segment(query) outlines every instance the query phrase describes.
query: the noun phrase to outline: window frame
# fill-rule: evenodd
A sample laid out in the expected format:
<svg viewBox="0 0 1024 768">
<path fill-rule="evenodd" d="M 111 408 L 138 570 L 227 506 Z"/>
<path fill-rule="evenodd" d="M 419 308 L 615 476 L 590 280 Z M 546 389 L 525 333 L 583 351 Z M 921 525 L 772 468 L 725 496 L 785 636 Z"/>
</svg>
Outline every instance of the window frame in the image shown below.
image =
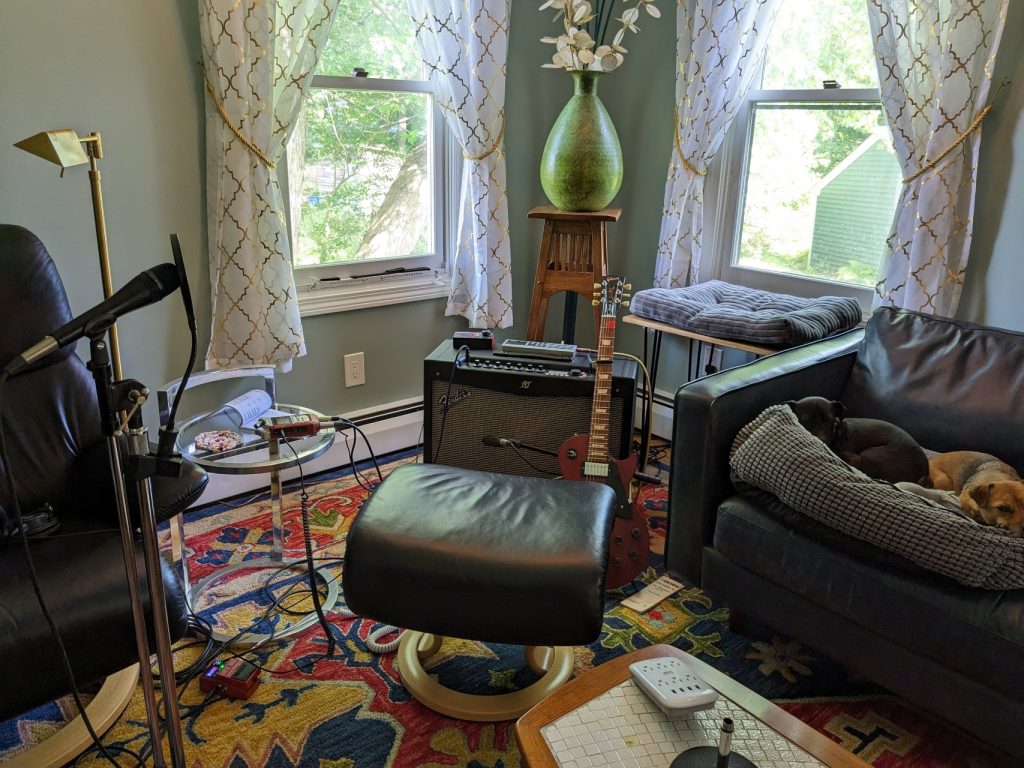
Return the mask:
<svg viewBox="0 0 1024 768">
<path fill-rule="evenodd" d="M 300 315 L 304 317 L 448 296 L 458 220 L 459 197 L 461 190 L 462 158 L 458 143 L 447 127 L 445 118 L 434 97 L 430 81 L 420 80 L 314 75 L 310 89 L 354 90 L 427 94 L 431 103 L 430 126 L 431 149 L 429 158 L 433 201 L 433 252 L 426 254 L 418 254 L 375 260 L 304 266 L 294 265 L 295 235 L 290 218 L 291 207 L 286 162 L 280 175 L 286 200 L 293 253 L 293 269 Z M 410 273 L 392 272 L 384 274 L 386 270 L 423 268 L 428 270 Z M 374 273 L 372 277 L 352 277 L 360 273 Z"/>
<path fill-rule="evenodd" d="M 705 191 L 705 216 L 712 221 L 705 231 L 713 236 L 707 252 L 712 256 L 701 266 L 699 280 L 717 279 L 762 290 L 811 298 L 826 295 L 836 295 L 856 298 L 865 312 L 869 312 L 874 296 L 874 289 L 817 277 L 778 272 L 737 264 L 753 136 L 753 116 L 757 104 L 779 102 L 828 103 L 859 103 L 880 105 L 880 88 L 765 89 L 752 87 L 746 95 L 709 170 Z M 763 60 L 756 82 L 760 82 L 764 68 Z M 713 209 L 706 205 L 709 200 L 715 200 Z"/>
</svg>

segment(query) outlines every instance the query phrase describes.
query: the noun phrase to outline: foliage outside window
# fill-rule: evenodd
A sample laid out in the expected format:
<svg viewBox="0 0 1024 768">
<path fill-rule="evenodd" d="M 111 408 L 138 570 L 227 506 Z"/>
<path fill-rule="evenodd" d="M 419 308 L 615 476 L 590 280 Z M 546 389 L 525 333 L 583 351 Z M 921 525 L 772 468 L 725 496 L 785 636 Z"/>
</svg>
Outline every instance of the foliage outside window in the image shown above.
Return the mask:
<svg viewBox="0 0 1024 768">
<path fill-rule="evenodd" d="M 862 0 L 833 0 L 812 4 L 785 0 L 773 30 L 759 86 L 748 93 L 749 108 L 735 128 L 742 131 L 743 145 L 732 144 L 743 152 L 742 174 L 735 188 L 737 228 L 731 267 L 787 274 L 870 288 L 876 281 L 900 185 L 900 170 L 880 106 L 867 14 Z M 757 283 L 756 276 L 735 282 Z"/>
<path fill-rule="evenodd" d="M 415 30 L 405 0 L 341 0 L 329 41 L 324 49 L 289 150 L 288 184 L 296 281 L 301 289 L 327 277 L 359 277 L 391 270 L 427 267 L 431 280 L 443 266 L 442 221 L 446 211 L 443 119 L 438 118 L 415 41 Z"/>
</svg>

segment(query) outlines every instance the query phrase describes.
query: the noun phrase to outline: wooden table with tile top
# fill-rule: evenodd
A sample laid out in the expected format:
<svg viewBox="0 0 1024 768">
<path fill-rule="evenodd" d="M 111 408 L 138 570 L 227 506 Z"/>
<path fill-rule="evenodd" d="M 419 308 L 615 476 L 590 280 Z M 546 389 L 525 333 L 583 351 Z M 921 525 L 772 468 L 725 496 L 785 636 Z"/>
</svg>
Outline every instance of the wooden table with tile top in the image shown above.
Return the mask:
<svg viewBox="0 0 1024 768">
<path fill-rule="evenodd" d="M 723 716 L 732 717 L 736 723 L 733 750 L 750 758 L 760 768 L 871 768 L 868 764 L 816 730 L 704 662 L 668 645 L 656 645 L 611 660 L 572 680 L 520 718 L 515 729 L 525 766 L 529 768 L 578 768 L 582 766 L 606 768 L 667 768 L 674 756 L 690 746 L 717 745 L 719 727 Z M 667 656 L 680 657 L 720 695 L 713 708 L 686 718 L 669 718 L 632 682 L 628 667 L 636 661 Z"/>
</svg>

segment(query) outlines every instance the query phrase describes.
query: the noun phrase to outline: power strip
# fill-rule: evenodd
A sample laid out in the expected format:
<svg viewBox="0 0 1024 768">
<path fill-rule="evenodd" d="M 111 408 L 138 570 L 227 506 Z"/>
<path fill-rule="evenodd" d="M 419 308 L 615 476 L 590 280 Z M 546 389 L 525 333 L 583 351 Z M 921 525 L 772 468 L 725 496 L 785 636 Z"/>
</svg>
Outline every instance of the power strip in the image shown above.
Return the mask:
<svg viewBox="0 0 1024 768">
<path fill-rule="evenodd" d="M 668 656 L 633 663 L 628 667 L 633 678 L 642 689 L 667 716 L 686 716 L 713 706 L 719 694 L 697 675 L 692 670 L 683 660 L 676 657 Z"/>
</svg>

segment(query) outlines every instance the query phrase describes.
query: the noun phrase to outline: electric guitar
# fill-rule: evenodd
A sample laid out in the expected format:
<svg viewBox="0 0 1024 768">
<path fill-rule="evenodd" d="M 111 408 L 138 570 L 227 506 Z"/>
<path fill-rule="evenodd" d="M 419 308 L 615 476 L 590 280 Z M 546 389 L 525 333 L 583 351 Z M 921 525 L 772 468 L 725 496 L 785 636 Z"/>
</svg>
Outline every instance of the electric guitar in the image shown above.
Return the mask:
<svg viewBox="0 0 1024 768">
<path fill-rule="evenodd" d="M 637 466 L 637 455 L 631 451 L 626 459 L 614 459 L 609 454 L 609 428 L 614 342 L 617 308 L 630 286 L 617 277 L 608 277 L 594 287 L 601 290 L 595 294 L 594 304 L 601 307 L 593 402 L 589 434 L 571 436 L 560 446 L 558 460 L 561 473 L 564 479 L 599 482 L 610 486 L 616 493 L 615 519 L 612 529 L 606 587 L 616 588 L 633 581 L 646 566 L 650 545 L 650 537 L 646 517 L 641 507 L 630 498 L 631 483 Z"/>
</svg>

